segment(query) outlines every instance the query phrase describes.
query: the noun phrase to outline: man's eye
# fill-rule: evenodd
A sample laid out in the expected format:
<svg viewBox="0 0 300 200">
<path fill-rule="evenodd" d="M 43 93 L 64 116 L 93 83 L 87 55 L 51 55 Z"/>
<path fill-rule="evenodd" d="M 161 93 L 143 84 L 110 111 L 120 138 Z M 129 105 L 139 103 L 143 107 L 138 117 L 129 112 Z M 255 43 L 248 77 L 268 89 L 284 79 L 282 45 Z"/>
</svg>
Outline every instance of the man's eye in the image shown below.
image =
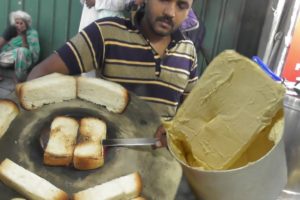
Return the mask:
<svg viewBox="0 0 300 200">
<path fill-rule="evenodd" d="M 181 2 L 183 3 L 178 3 L 178 5 L 179 9 L 183 9 L 181 10 L 185 9 L 189 9 L 189 5 L 186 3 Z"/>
</svg>

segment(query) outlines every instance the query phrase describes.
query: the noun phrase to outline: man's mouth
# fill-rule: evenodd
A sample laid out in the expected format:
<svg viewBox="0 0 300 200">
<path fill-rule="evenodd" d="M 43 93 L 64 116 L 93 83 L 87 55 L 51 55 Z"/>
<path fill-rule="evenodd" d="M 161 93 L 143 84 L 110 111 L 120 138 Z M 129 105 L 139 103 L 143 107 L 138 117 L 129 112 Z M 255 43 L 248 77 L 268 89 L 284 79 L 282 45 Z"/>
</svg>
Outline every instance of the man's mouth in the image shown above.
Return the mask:
<svg viewBox="0 0 300 200">
<path fill-rule="evenodd" d="M 165 19 L 160 19 L 158 20 L 157 20 L 161 25 L 163 28 L 172 28 L 173 26 L 173 22 L 171 20 Z"/>
</svg>

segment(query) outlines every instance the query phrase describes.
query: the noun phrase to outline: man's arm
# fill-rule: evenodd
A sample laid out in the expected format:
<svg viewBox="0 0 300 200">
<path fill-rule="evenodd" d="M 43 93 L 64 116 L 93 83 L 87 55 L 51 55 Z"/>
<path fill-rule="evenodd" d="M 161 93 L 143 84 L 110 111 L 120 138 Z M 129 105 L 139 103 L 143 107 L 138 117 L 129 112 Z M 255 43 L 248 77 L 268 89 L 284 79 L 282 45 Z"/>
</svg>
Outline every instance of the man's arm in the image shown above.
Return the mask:
<svg viewBox="0 0 300 200">
<path fill-rule="evenodd" d="M 27 80 L 31 80 L 48 74 L 56 72 L 64 74 L 69 74 L 69 71 L 67 67 L 63 61 L 58 54 L 54 53 L 47 58 L 34 67 L 32 71 L 29 74 Z"/>
</svg>

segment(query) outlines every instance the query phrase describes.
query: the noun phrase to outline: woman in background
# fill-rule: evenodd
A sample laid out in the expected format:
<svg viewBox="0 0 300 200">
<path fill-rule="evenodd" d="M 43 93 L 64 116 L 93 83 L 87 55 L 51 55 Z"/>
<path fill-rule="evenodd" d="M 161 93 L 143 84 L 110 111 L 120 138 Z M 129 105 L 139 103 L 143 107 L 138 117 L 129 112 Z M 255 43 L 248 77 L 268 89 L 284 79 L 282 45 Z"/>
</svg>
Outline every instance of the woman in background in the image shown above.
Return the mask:
<svg viewBox="0 0 300 200">
<path fill-rule="evenodd" d="M 31 27 L 32 20 L 30 15 L 23 11 L 16 11 L 10 13 L 10 26 L 6 28 L 3 34 L 0 38 L 0 67 L 6 68 L 9 67 L 14 67 L 17 81 L 22 81 L 26 80 L 27 75 L 30 70 L 30 68 L 36 64 L 39 58 L 40 48 L 38 34 L 36 30 Z"/>
</svg>

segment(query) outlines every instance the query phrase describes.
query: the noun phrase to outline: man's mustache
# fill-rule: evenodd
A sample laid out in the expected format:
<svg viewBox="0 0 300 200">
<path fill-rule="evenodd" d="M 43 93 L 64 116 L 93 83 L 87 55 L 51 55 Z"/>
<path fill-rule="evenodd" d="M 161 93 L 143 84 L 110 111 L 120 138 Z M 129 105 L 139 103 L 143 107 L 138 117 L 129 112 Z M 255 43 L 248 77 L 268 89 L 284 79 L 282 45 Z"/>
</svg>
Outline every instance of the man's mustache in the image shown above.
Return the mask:
<svg viewBox="0 0 300 200">
<path fill-rule="evenodd" d="M 163 17 L 159 17 L 155 20 L 158 21 L 164 22 L 168 24 L 172 27 L 174 26 L 174 24 L 172 18 L 167 16 L 161 16 Z"/>
</svg>

